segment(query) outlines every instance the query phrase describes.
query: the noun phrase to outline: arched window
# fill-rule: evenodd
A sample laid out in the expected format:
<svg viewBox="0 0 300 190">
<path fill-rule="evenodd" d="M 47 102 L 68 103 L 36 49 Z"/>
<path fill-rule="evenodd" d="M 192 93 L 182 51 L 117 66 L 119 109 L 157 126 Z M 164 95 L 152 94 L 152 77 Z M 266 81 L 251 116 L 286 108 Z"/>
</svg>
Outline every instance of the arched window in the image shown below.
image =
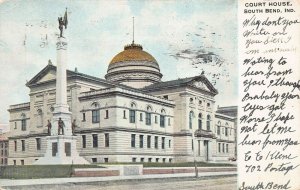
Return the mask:
<svg viewBox="0 0 300 190">
<path fill-rule="evenodd" d="M 26 121 L 26 117 L 25 113 L 22 113 L 21 116 L 22 117 L 21 122 L 21 129 L 22 131 L 26 131 L 27 122 Z"/>
<path fill-rule="evenodd" d="M 151 116 L 152 108 L 149 106 L 147 106 L 146 119 L 146 125 L 151 125 Z"/>
<path fill-rule="evenodd" d="M 92 123 L 99 123 L 100 121 L 100 109 L 99 111 L 100 106 L 98 102 L 93 102 L 91 105 L 91 107 L 95 110 L 92 110 Z"/>
<path fill-rule="evenodd" d="M 37 127 L 42 127 L 43 125 L 43 113 L 41 109 L 38 109 L 37 112 Z"/>
<path fill-rule="evenodd" d="M 198 129 L 202 129 L 202 115 L 200 112 L 198 115 Z"/>
<path fill-rule="evenodd" d="M 206 120 L 207 124 L 207 130 L 210 131 L 210 130 L 211 124 L 210 126 L 211 122 L 211 118 L 210 115 L 207 115 L 207 122 Z"/>
<path fill-rule="evenodd" d="M 217 125 L 217 135 L 220 135 L 221 127 L 221 122 L 219 121 Z"/>
<path fill-rule="evenodd" d="M 193 111 L 190 111 L 189 116 L 189 128 L 192 129 L 193 125 L 192 127 L 193 123 L 194 113 Z"/>
<path fill-rule="evenodd" d="M 160 127 L 165 127 L 165 110 L 163 109 L 161 110 L 160 121 Z"/>
<path fill-rule="evenodd" d="M 135 123 L 136 113 L 135 108 L 136 110 L 136 105 L 133 101 L 130 105 L 129 115 L 130 123 Z"/>
</svg>

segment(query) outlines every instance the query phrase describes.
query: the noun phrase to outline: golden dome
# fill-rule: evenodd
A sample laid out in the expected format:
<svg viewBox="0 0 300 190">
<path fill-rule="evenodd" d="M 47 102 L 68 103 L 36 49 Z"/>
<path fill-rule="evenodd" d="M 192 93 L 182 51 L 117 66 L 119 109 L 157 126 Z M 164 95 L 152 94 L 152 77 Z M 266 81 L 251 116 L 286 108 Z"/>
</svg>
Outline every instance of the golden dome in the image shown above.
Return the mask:
<svg viewBox="0 0 300 190">
<path fill-rule="evenodd" d="M 153 56 L 143 50 L 142 46 L 137 44 L 131 44 L 125 46 L 123 51 L 119 53 L 111 60 L 110 64 L 127 61 L 147 61 L 157 63 L 157 62 Z"/>
</svg>

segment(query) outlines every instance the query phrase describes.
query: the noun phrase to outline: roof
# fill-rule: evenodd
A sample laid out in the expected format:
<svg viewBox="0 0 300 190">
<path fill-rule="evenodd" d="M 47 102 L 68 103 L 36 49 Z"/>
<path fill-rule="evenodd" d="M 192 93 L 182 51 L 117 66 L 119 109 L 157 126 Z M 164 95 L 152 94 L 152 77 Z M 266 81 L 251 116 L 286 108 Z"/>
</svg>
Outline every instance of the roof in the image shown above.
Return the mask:
<svg viewBox="0 0 300 190">
<path fill-rule="evenodd" d="M 70 78 L 76 78 L 76 77 L 88 80 L 91 80 L 97 82 L 101 82 L 102 84 L 106 84 L 111 87 L 116 85 L 115 83 L 99 78 L 85 74 L 75 71 L 67 70 L 67 77 Z M 44 68 L 29 81 L 26 84 L 26 86 L 30 87 L 36 85 L 39 80 L 44 76 L 51 70 L 57 71 L 56 70 L 56 66 L 52 65 L 53 64 L 49 64 Z"/>
<path fill-rule="evenodd" d="M 147 86 L 144 88 L 142 89 L 145 91 L 151 91 L 159 89 L 159 90 L 163 88 L 175 87 L 182 86 L 187 86 L 192 83 L 190 82 L 197 81 L 202 81 L 213 94 L 218 94 L 218 91 L 214 87 L 204 75 L 199 75 L 201 76 L 197 76 L 185 78 L 174 80 L 173 80 L 162 82 L 155 83 L 151 85 Z"/>
<path fill-rule="evenodd" d="M 232 117 L 237 117 L 238 111 L 238 107 L 236 106 L 228 106 L 224 107 L 218 107 L 216 111 L 216 113 L 218 113 Z"/>
<path fill-rule="evenodd" d="M 76 77 L 84 79 L 91 80 L 102 83 L 103 84 L 107 84 L 108 87 L 117 87 L 115 86 L 125 89 L 130 90 L 134 92 L 138 92 L 143 93 L 143 91 L 139 89 L 134 88 L 123 84 L 119 84 L 114 82 L 99 78 L 85 74 L 75 71 L 67 70 L 67 77 L 70 78 L 76 78 Z M 51 70 L 55 70 L 56 72 L 56 66 L 52 65 L 53 64 L 49 64 L 44 68 L 36 75 L 29 81 L 26 84 L 26 86 L 30 87 L 39 84 L 37 82 L 45 75 Z"/>
<path fill-rule="evenodd" d="M 119 53 L 111 60 L 110 64 L 127 61 L 147 61 L 157 63 L 156 59 L 150 54 L 148 52 L 144 51 L 143 50 L 142 46 L 137 44 L 131 44 L 124 47 L 124 51 L 123 51 Z"/>
</svg>

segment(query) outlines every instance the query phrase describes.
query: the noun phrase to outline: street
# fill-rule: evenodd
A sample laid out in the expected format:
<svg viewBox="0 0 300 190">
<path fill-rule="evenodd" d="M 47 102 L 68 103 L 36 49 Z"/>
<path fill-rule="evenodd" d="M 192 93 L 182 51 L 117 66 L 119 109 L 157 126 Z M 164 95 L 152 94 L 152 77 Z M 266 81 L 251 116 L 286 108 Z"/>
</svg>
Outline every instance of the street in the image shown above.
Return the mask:
<svg viewBox="0 0 300 190">
<path fill-rule="evenodd" d="M 77 183 L 60 184 L 52 185 L 42 185 L 15 187 L 4 188 L 9 189 L 36 190 L 43 189 L 52 190 L 56 189 L 63 190 L 69 190 L 73 189 L 80 190 L 179 190 L 177 189 L 184 190 L 200 189 L 203 190 L 235 190 L 236 188 L 237 180 L 236 176 L 230 177 L 199 178 L 197 181 L 193 178 L 182 178 L 170 179 L 172 178 L 164 179 L 140 180 L 130 180 L 124 181 L 104 182 L 82 183 L 75 184 Z"/>
</svg>

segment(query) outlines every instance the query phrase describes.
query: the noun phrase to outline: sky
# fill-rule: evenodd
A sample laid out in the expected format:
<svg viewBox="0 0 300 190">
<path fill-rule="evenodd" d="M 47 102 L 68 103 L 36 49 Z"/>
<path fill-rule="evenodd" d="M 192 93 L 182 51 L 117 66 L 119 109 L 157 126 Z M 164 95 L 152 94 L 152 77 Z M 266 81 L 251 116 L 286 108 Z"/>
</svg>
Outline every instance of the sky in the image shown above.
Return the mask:
<svg viewBox="0 0 300 190">
<path fill-rule="evenodd" d="M 145 1 L 131 0 L 127 1 L 123 0 L 108 1 L 100 0 L 29 0 L 25 1 L 17 0 L 0 0 L 0 123 L 4 124 L 9 122 L 9 114 L 7 110 L 10 105 L 29 102 L 29 88 L 24 85 L 47 65 L 49 59 L 56 65 L 56 55 L 55 44 L 59 31 L 57 17 L 63 16 L 67 6 L 68 24 L 65 35 L 68 40 L 68 69 L 73 70 L 77 68 L 79 72 L 101 78 L 106 74 L 108 64 L 114 56 L 123 50 L 124 45 L 132 43 L 132 22 L 134 16 L 135 30 L 135 43 L 142 45 L 144 50 L 151 54 L 158 61 L 164 81 L 200 75 L 203 71 L 205 75 L 220 92 L 216 97 L 216 105 L 224 106 L 237 105 L 238 91 L 237 36 L 237 0 L 168 0 L 164 1 L 160 0 Z"/>
</svg>

